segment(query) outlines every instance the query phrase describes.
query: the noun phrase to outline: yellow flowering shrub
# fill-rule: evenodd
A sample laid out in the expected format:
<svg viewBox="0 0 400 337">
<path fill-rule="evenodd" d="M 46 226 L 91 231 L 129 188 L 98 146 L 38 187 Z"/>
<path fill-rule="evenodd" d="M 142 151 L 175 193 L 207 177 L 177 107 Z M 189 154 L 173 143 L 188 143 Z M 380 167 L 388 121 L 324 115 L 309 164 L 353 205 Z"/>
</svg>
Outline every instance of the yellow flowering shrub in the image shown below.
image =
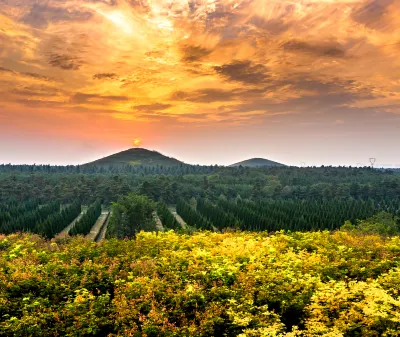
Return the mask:
<svg viewBox="0 0 400 337">
<path fill-rule="evenodd" d="M 47 241 L 37 235 L 17 234 L 0 237 L 0 336 L 186 336 L 295 337 L 322 336 L 327 337 L 400 336 L 400 241 L 398 237 L 384 238 L 377 235 L 361 235 L 350 232 L 277 233 L 273 234 L 240 232 L 219 233 L 199 232 L 192 235 L 178 234 L 172 231 L 163 233 L 140 233 L 135 240 L 107 240 L 101 243 L 94 243 L 81 238 L 64 238 Z"/>
</svg>

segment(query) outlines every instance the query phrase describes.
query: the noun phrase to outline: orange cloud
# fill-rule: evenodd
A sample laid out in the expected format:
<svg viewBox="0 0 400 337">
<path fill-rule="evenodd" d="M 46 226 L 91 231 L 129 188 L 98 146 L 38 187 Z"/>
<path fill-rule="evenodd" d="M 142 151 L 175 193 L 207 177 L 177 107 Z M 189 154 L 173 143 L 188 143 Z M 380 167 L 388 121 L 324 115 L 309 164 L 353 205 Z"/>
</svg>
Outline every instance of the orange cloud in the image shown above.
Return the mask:
<svg viewBox="0 0 400 337">
<path fill-rule="evenodd" d="M 157 123 L 172 128 L 183 126 L 246 124 L 259 123 L 279 115 L 284 111 L 304 119 L 311 113 L 332 114 L 341 109 L 357 114 L 370 111 L 392 114 L 398 112 L 400 84 L 400 2 L 388 0 L 222 0 L 203 1 L 171 0 L 116 1 L 50 0 L 20 0 L 17 4 L 11 1 L 0 1 L 0 103 L 3 108 L 26 110 L 35 115 L 42 108 L 55 119 L 79 116 L 80 123 L 91 123 L 95 117 L 101 125 L 125 125 L 124 137 L 131 139 L 129 128 Z M 341 118 L 326 117 L 327 123 Z"/>
</svg>

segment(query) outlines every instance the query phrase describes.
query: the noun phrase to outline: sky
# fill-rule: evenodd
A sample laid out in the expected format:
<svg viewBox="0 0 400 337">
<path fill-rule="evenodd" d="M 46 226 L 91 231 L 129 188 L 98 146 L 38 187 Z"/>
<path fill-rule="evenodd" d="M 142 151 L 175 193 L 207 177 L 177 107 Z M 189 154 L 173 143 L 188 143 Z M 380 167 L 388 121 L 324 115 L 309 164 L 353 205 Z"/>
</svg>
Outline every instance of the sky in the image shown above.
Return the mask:
<svg viewBox="0 0 400 337">
<path fill-rule="evenodd" d="M 202 164 L 229 164 L 253 157 L 262 157 L 292 165 L 367 165 L 371 157 L 377 158 L 377 166 L 400 167 L 400 1 L 394 0 L 0 0 L 0 163 L 30 163 L 79 164 L 125 149 L 138 146 L 156 150 L 189 163 Z"/>
</svg>

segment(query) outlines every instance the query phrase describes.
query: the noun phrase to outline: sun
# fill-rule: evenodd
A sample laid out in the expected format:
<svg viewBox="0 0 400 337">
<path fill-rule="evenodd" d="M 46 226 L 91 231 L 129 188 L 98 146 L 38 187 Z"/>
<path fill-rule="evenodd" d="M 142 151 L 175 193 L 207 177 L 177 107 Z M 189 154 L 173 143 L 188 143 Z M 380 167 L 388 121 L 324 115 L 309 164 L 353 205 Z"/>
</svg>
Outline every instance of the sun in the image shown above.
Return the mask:
<svg viewBox="0 0 400 337">
<path fill-rule="evenodd" d="M 135 139 L 133 140 L 133 144 L 135 147 L 139 147 L 141 144 L 141 140 L 139 139 Z"/>
</svg>

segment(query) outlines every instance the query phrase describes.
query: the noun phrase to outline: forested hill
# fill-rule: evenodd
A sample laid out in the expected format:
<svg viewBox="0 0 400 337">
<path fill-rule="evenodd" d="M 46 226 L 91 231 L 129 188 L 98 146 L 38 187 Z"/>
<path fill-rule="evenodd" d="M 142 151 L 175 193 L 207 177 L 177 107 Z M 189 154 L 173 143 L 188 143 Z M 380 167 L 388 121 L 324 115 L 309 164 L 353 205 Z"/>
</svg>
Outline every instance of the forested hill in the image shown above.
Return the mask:
<svg viewBox="0 0 400 337">
<path fill-rule="evenodd" d="M 184 163 L 174 158 L 168 157 L 158 152 L 145 149 L 141 148 L 131 148 L 131 149 L 117 153 L 89 163 L 84 165 L 94 166 L 92 165 L 101 166 L 122 166 L 129 165 L 138 166 L 142 165 L 147 166 L 174 166 L 183 165 Z"/>
<path fill-rule="evenodd" d="M 262 158 L 254 158 L 247 160 L 243 161 L 230 165 L 230 167 L 240 167 L 238 166 L 247 167 L 257 168 L 266 167 L 276 167 L 285 166 L 283 164 L 266 159 Z"/>
</svg>

